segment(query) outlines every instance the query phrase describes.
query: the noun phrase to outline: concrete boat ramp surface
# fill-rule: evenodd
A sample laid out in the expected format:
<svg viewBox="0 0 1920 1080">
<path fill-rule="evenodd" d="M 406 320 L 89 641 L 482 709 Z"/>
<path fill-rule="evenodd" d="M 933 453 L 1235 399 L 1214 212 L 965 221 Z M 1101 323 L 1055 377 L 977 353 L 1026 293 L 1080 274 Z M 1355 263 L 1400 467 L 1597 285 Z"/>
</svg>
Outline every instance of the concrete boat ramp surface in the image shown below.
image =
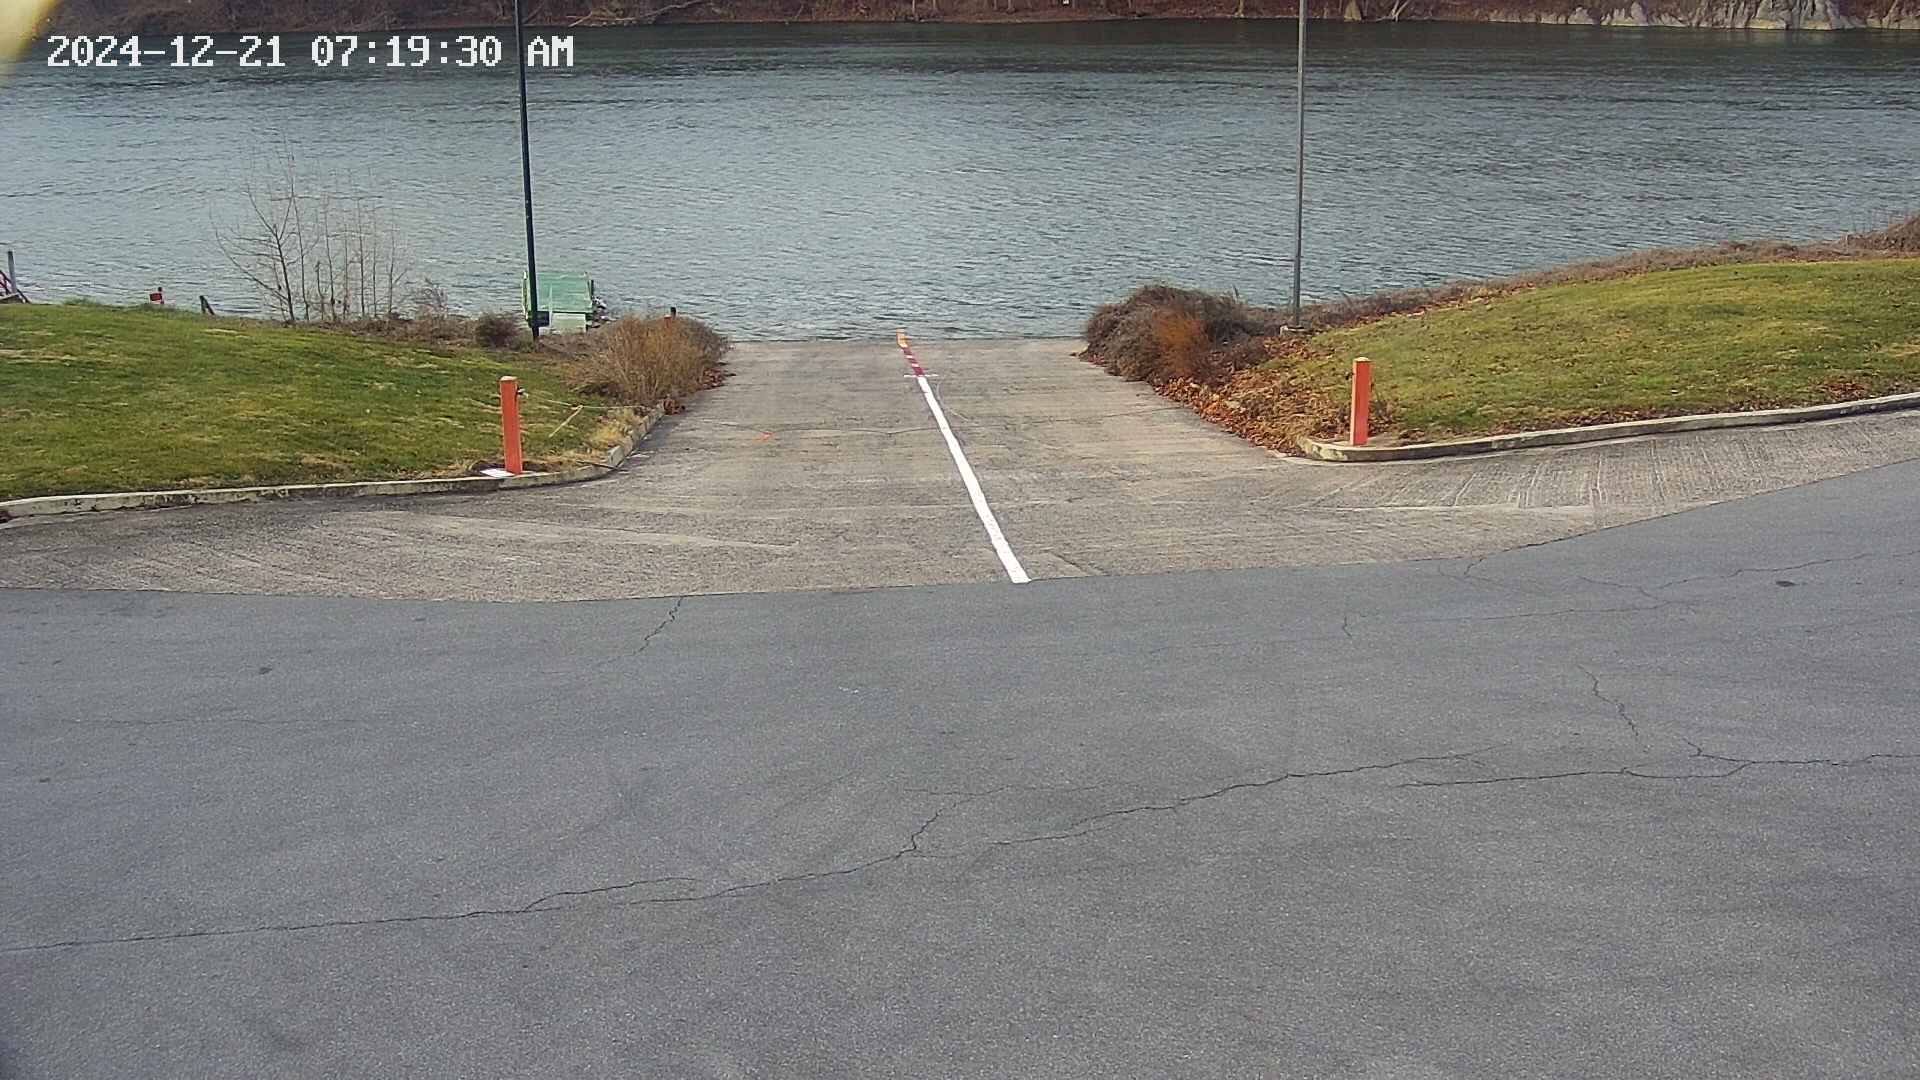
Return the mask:
<svg viewBox="0 0 1920 1080">
<path fill-rule="evenodd" d="M 1031 582 L 1014 585 L 923 394 L 891 344 L 742 348 L 736 378 L 658 435 L 641 461 L 604 482 L 524 496 L 113 514 L 0 527 L 1 576 L 0 600 L 0 1079 L 141 1077 L 1266 1078 L 1403 1080 L 1913 1077 L 1920 1066 L 1919 666 L 1920 421 L 1895 416 L 1410 466 L 1312 466 L 1260 453 L 1045 343 L 945 346 L 918 348 L 985 504 Z M 426 597 L 627 597 L 598 603 L 470 603 Z"/>
<path fill-rule="evenodd" d="M 214 507 L 26 520 L 0 527 L 0 587 L 69 587 L 438 599 L 558 600 L 999 581 L 1008 579 L 935 420 L 894 341 L 741 345 L 730 381 L 657 429 L 628 464 L 605 480 L 574 487 L 488 496 Z M 1312 463 L 1259 450 L 1144 389 L 1072 358 L 1075 342 L 912 342 L 1018 565 L 1033 578 L 1352 563 L 1485 554 L 1920 456 L 1920 427 L 1902 415 L 1756 430 L 1698 433 L 1438 462 L 1365 465 Z"/>
</svg>

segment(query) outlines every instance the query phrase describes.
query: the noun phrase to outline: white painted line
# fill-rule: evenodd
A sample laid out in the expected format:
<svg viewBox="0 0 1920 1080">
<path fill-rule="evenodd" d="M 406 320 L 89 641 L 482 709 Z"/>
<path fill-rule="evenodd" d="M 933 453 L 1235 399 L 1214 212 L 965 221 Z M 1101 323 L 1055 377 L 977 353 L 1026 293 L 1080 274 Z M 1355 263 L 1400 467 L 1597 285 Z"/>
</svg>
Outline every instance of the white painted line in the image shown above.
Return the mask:
<svg viewBox="0 0 1920 1080">
<path fill-rule="evenodd" d="M 984 526 L 990 541 L 1012 583 L 1028 583 L 1031 579 L 1016 557 L 986 499 L 977 477 L 966 457 L 935 395 L 925 372 L 909 348 L 904 331 L 899 334 L 899 344 L 907 358 L 915 379 L 941 432 L 969 495 L 976 514 Z"/>
<path fill-rule="evenodd" d="M 1028 583 L 1030 578 L 1013 553 L 997 520 L 986 500 L 975 473 L 965 456 L 933 392 L 926 376 L 917 374 L 915 378 L 942 433 L 977 514 L 985 528 L 991 543 L 1012 583 Z"/>
</svg>

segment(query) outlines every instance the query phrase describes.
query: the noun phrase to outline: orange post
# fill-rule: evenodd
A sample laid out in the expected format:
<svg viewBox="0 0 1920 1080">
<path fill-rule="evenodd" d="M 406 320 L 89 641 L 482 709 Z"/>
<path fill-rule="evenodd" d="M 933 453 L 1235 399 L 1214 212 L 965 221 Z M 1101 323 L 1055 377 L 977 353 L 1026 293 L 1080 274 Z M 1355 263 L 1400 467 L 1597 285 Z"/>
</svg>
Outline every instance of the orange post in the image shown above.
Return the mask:
<svg viewBox="0 0 1920 1080">
<path fill-rule="evenodd" d="M 502 376 L 499 383 L 500 401 L 502 420 L 503 458 L 504 469 L 509 473 L 518 475 L 523 472 L 522 444 L 518 401 L 519 391 L 516 377 Z"/>
<path fill-rule="evenodd" d="M 1353 360 L 1350 414 L 1350 443 L 1355 446 L 1367 445 L 1369 433 L 1369 417 L 1371 390 L 1371 360 L 1363 357 Z"/>
</svg>

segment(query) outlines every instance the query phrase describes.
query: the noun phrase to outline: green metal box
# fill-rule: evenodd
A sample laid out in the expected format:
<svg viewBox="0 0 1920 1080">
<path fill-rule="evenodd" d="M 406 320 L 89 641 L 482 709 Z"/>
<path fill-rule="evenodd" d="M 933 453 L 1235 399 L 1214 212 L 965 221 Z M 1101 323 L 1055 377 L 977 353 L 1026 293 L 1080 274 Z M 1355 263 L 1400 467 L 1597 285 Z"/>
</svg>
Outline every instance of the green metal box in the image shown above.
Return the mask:
<svg viewBox="0 0 1920 1080">
<path fill-rule="evenodd" d="M 596 309 L 595 283 L 591 277 L 581 271 L 542 271 L 539 276 L 539 308 L 549 313 L 546 329 L 551 333 L 573 333 L 585 331 Z M 522 277 L 523 307 L 529 314 L 535 309 L 530 301 L 525 273 Z"/>
</svg>

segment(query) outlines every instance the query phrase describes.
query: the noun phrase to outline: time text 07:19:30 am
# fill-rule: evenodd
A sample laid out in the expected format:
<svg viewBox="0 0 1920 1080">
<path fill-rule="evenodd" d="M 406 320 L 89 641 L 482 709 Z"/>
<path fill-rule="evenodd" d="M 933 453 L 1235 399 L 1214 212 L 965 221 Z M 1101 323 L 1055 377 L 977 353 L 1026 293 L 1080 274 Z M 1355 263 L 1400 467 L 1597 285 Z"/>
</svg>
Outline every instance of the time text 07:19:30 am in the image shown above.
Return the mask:
<svg viewBox="0 0 1920 1080">
<path fill-rule="evenodd" d="M 292 49 L 283 49 L 283 35 L 243 35 L 217 38 L 211 35 L 180 35 L 148 45 L 139 37 L 50 35 L 49 67 L 126 67 L 159 66 L 205 68 L 226 64 L 241 68 L 285 68 L 288 53 L 319 68 L 383 67 L 390 68 L 492 68 L 504 59 L 504 46 L 498 36 L 466 34 L 442 37 L 423 34 L 378 36 L 344 35 L 314 35 L 302 51 L 296 38 Z M 528 67 L 571 68 L 574 64 L 574 38 L 570 35 L 536 35 L 527 40 Z"/>
</svg>

